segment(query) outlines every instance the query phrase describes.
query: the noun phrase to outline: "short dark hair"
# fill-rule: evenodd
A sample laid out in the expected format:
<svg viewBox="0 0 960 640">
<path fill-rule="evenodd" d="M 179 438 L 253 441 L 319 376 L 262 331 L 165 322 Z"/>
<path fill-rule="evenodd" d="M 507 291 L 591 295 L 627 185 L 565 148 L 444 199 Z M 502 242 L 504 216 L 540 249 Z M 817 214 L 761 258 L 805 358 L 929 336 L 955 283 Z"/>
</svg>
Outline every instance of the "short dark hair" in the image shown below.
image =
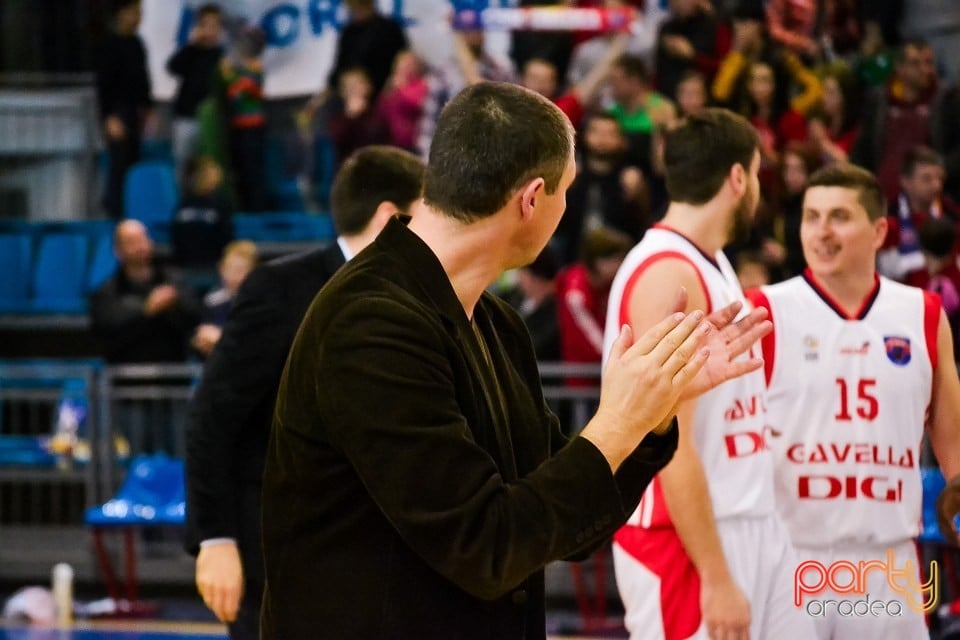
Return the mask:
<svg viewBox="0 0 960 640">
<path fill-rule="evenodd" d="M 909 148 L 903 155 L 901 164 L 900 173 L 901 176 L 907 178 L 911 177 L 919 166 L 926 165 L 934 165 L 944 168 L 945 164 L 942 156 L 936 151 L 928 146 L 918 145 Z"/>
<path fill-rule="evenodd" d="M 600 259 L 618 256 L 626 256 L 635 243 L 629 236 L 622 232 L 606 227 L 599 227 L 588 232 L 581 241 L 579 249 L 579 256 L 584 265 L 592 271 Z"/>
<path fill-rule="evenodd" d="M 951 255 L 956 245 L 957 232 L 956 223 L 946 218 L 931 218 L 922 224 L 918 232 L 918 242 L 921 249 L 925 252 L 937 258 L 945 258 Z"/>
<path fill-rule="evenodd" d="M 621 54 L 614 62 L 613 66 L 619 69 L 627 76 L 636 78 L 643 82 L 649 82 L 649 74 L 643 58 L 637 55 L 628 53 Z"/>
<path fill-rule="evenodd" d="M 214 16 L 220 18 L 223 16 L 223 12 L 220 6 L 215 3 L 205 3 L 198 8 L 196 12 L 196 20 L 198 21 L 207 16 Z"/>
<path fill-rule="evenodd" d="M 664 158 L 667 190 L 672 201 L 700 205 L 711 200 L 719 191 L 734 165 L 739 164 L 748 171 L 759 144 L 757 133 L 745 119 L 724 108 L 707 108 L 703 113 L 685 118 L 683 122 L 665 134 Z"/>
<path fill-rule="evenodd" d="M 839 187 L 855 190 L 858 194 L 858 202 L 864 207 L 870 220 L 875 221 L 886 216 L 886 204 L 882 189 L 874 175 L 865 169 L 849 163 L 836 163 L 817 170 L 810 178 L 807 189 L 815 187 Z"/>
<path fill-rule="evenodd" d="M 360 149 L 347 158 L 340 168 L 332 184 L 330 202 L 331 214 L 336 231 L 341 235 L 354 235 L 361 232 L 366 228 L 380 204 L 386 201 L 393 202 L 400 210 L 406 210 L 413 201 L 420 197 L 424 170 L 423 162 L 414 154 L 395 147 L 379 145 L 372 145 Z"/>
<path fill-rule="evenodd" d="M 895 55 L 895 63 L 900 64 L 906 60 L 908 49 L 914 49 L 918 51 L 924 51 L 932 48 L 930 42 L 923 38 L 919 37 L 914 37 L 902 41 L 900 45 L 896 50 Z"/>
<path fill-rule="evenodd" d="M 465 88 L 447 104 L 439 117 L 430 149 L 424 184 L 425 203 L 446 215 L 468 223 L 495 213 L 505 205 L 513 192 L 532 179 L 543 177 L 547 194 L 555 193 L 573 150 L 573 128 L 566 116 L 548 99 L 522 87 L 507 83 L 482 82 Z"/>
</svg>

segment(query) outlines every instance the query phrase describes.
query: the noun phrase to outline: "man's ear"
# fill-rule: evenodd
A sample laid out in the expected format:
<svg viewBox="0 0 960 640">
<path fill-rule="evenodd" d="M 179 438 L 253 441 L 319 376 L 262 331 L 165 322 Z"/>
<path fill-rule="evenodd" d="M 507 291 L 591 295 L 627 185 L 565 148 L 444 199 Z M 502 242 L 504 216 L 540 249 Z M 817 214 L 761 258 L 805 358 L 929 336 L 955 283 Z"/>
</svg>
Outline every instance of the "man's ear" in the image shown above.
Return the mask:
<svg viewBox="0 0 960 640">
<path fill-rule="evenodd" d="M 367 229 L 376 229 L 378 233 L 384 228 L 391 218 L 400 212 L 399 207 L 391 201 L 381 201 L 378 205 L 367 225 Z"/>
<path fill-rule="evenodd" d="M 741 163 L 735 163 L 731 168 L 728 176 L 729 182 L 736 196 L 741 196 L 747 191 L 747 172 Z"/>
<path fill-rule="evenodd" d="M 543 178 L 539 177 L 530 181 L 520 189 L 520 197 L 521 215 L 525 218 L 532 217 L 535 209 L 537 197 L 544 193 L 545 183 Z"/>
</svg>

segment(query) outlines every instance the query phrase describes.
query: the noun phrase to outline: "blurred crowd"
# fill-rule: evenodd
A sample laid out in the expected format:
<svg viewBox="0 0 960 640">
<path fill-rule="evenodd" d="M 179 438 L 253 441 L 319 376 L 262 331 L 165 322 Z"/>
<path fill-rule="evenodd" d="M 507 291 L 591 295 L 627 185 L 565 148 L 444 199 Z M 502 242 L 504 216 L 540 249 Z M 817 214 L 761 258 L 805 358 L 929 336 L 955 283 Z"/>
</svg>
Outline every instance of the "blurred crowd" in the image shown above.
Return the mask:
<svg viewBox="0 0 960 640">
<path fill-rule="evenodd" d="M 344 0 L 348 21 L 340 30 L 333 65 L 322 90 L 296 107 L 292 166 L 320 209 L 327 206 L 318 184 L 355 150 L 371 144 L 390 144 L 427 157 L 435 121 L 446 101 L 466 85 L 487 80 L 515 82 L 554 100 L 576 126 L 578 174 L 568 194 L 566 214 L 545 253 L 533 264 L 505 278 L 501 290 L 529 322 L 541 359 L 599 363 L 607 292 L 620 260 L 664 212 L 668 200 L 660 156 L 663 131 L 709 105 L 725 106 L 747 118 L 760 134 L 762 205 L 751 229 L 743 229 L 729 252 L 745 288 L 797 275 L 805 268 L 798 237 L 803 193 L 809 174 L 827 164 L 849 160 L 876 173 L 889 201 L 890 230 L 878 264 L 882 275 L 940 292 L 952 323 L 960 319 L 960 273 L 956 264 L 960 190 L 960 51 L 960 2 L 903 0 L 595 0 L 519 3 L 637 9 L 640 20 L 625 32 L 514 31 L 508 57 L 491 53 L 482 30 L 453 31 L 453 54 L 446 64 L 430 66 L 412 48 L 402 25 L 379 12 L 376 0 Z M 225 264 L 231 211 L 267 211 L 265 133 L 270 125 L 263 92 L 263 33 L 208 3 L 197 9 L 189 39 L 166 63 L 179 82 L 170 129 L 181 194 L 173 253 L 183 266 Z M 113 167 L 104 204 L 119 219 L 123 173 L 137 160 L 142 134 L 156 125 L 143 44 L 136 34 L 140 18 L 139 1 L 120 1 L 98 77 L 101 116 Z"/>
</svg>

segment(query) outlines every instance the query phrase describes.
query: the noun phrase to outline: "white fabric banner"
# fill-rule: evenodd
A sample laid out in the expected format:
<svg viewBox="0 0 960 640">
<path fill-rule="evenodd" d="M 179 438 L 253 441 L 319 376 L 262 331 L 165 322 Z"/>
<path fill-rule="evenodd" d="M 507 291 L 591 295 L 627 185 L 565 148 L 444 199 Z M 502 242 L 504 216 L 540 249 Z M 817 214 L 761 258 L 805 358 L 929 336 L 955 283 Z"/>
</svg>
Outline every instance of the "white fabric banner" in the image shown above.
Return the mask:
<svg viewBox="0 0 960 640">
<path fill-rule="evenodd" d="M 263 28 L 267 38 L 267 48 L 264 55 L 265 77 L 265 92 L 269 99 L 313 94 L 325 85 L 334 58 L 339 25 L 346 20 L 346 11 L 340 0 L 221 0 L 219 4 L 231 20 L 244 19 Z M 194 9 L 206 0 L 143 0 L 143 18 L 139 32 L 146 45 L 154 96 L 159 101 L 171 100 L 176 90 L 176 81 L 164 69 L 167 60 L 188 35 Z M 404 22 L 413 50 L 431 65 L 441 66 L 450 58 L 452 50 L 450 19 L 453 9 L 452 0 L 378 0 L 381 12 Z M 506 57 L 510 36 L 505 32 L 492 32 L 487 35 L 486 49 L 499 57 Z M 512 6 L 511 0 L 489 0 L 490 7 Z"/>
</svg>

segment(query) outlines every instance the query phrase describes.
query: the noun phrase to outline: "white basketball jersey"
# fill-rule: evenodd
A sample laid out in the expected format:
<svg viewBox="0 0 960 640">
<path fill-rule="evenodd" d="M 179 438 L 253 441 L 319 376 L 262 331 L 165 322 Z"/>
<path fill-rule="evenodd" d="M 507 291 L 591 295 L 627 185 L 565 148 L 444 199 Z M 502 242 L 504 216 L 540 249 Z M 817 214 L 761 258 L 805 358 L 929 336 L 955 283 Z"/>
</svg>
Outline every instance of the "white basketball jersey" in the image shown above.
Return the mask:
<svg viewBox="0 0 960 640">
<path fill-rule="evenodd" d="M 693 438 L 707 478 L 715 517 L 719 519 L 732 517 L 768 515 L 774 511 L 772 456 L 766 444 L 765 394 L 763 372 L 757 371 L 725 383 L 699 397 L 696 401 L 693 429 Z M 708 313 L 722 308 L 736 300 L 745 302 L 745 313 L 749 304 L 745 300 L 735 272 L 722 252 L 710 257 L 680 234 L 658 224 L 646 232 L 642 241 L 628 254 L 612 285 L 606 320 L 604 354 L 608 354 L 613 341 L 628 318 L 627 300 L 631 297 L 637 279 L 650 264 L 664 258 L 681 259 L 694 267 L 708 300 Z M 644 527 L 672 526 L 659 483 L 656 478 L 648 488 L 628 524 Z"/>
<path fill-rule="evenodd" d="M 767 440 L 774 452 L 777 505 L 797 546 L 826 547 L 841 544 L 888 544 L 918 535 L 922 494 L 918 455 L 931 393 L 940 305 L 937 296 L 881 277 L 855 317 L 848 317 L 808 273 L 785 282 L 761 288 L 761 295 L 750 292 L 755 303 L 769 308 L 775 332 L 763 340 L 768 392 L 769 422 L 775 434 Z"/>
</svg>

